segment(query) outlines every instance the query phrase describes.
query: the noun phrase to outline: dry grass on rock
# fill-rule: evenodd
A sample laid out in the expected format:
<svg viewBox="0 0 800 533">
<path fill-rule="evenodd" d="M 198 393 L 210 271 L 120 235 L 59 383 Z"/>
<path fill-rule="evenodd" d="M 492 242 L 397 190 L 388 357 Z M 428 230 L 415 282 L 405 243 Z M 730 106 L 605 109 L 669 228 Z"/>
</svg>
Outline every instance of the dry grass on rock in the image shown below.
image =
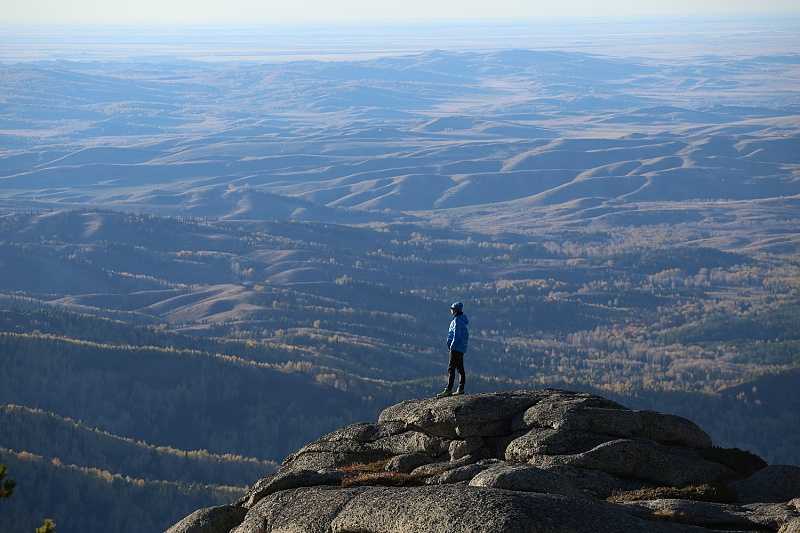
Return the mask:
<svg viewBox="0 0 800 533">
<path fill-rule="evenodd" d="M 347 476 L 353 475 L 354 476 L 363 474 L 384 472 L 385 467 L 389 460 L 380 460 L 369 463 L 356 463 L 340 467 L 339 471 L 344 473 Z"/>
<path fill-rule="evenodd" d="M 423 486 L 426 479 L 444 472 L 446 469 L 430 472 L 415 474 L 387 471 L 384 469 L 389 460 L 382 460 L 370 463 L 357 463 L 341 467 L 339 470 L 345 474 L 340 486 L 344 487 L 365 486 L 390 486 L 394 487 L 411 486 Z"/>
<path fill-rule="evenodd" d="M 652 487 L 629 491 L 617 491 L 606 499 L 613 503 L 619 503 L 660 499 L 680 499 L 720 503 L 730 503 L 735 501 L 736 497 L 735 492 L 726 485 L 718 484 L 705 484 L 682 487 Z"/>
</svg>

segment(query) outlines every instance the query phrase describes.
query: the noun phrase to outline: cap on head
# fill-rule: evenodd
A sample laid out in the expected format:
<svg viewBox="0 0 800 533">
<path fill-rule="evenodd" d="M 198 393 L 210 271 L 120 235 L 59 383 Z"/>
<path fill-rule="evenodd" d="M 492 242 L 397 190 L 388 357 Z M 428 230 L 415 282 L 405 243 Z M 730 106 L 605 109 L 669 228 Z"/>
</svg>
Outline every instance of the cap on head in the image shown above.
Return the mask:
<svg viewBox="0 0 800 533">
<path fill-rule="evenodd" d="M 450 309 L 460 313 L 463 312 L 463 303 L 461 302 L 454 302 L 450 307 Z"/>
</svg>

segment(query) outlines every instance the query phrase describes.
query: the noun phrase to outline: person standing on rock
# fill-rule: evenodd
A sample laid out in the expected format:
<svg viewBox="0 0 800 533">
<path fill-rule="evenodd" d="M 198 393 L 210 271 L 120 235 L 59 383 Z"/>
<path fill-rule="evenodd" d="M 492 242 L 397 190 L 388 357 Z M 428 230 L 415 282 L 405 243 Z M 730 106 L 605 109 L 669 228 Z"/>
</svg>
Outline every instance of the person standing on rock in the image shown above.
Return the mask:
<svg viewBox="0 0 800 533">
<path fill-rule="evenodd" d="M 437 397 L 445 397 L 453 394 L 454 377 L 457 369 L 460 376 L 460 382 L 457 390 L 454 394 L 459 395 L 464 394 L 465 380 L 465 374 L 463 358 L 468 346 L 469 332 L 468 327 L 469 321 L 467 317 L 463 312 L 463 303 L 457 302 L 451 305 L 450 310 L 453 317 L 448 331 L 447 344 L 449 351 L 448 380 L 448 385 Z"/>
</svg>

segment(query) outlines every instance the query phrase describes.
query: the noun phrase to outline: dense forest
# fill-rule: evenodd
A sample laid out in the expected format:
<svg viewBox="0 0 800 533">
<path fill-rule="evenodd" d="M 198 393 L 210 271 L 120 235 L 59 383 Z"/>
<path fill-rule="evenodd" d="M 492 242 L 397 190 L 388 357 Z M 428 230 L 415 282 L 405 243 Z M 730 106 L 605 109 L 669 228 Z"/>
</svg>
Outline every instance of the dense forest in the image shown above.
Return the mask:
<svg viewBox="0 0 800 533">
<path fill-rule="evenodd" d="M 12 498 L 1 502 L 0 529 L 7 531 L 26 530 L 32 532 L 40 525 L 45 517 L 55 521 L 57 531 L 162 531 L 174 521 L 172 517 L 179 513 L 188 514 L 199 506 L 227 502 L 243 494 L 243 488 L 179 483 L 134 478 L 95 468 L 62 463 L 57 459 L 0 448 L 0 460 L 13 475 L 16 485 Z"/>
<path fill-rule="evenodd" d="M 14 435 L 19 448 L 37 455 L 54 458 L 64 464 L 92 465 L 101 470 L 117 472 L 140 479 L 162 479 L 184 483 L 235 485 L 248 484 L 275 470 L 276 463 L 232 454 L 214 454 L 204 450 L 183 450 L 167 446 L 158 446 L 109 433 L 68 418 L 61 417 L 50 412 L 14 405 L 0 406 L 0 426 L 4 433 Z"/>
</svg>

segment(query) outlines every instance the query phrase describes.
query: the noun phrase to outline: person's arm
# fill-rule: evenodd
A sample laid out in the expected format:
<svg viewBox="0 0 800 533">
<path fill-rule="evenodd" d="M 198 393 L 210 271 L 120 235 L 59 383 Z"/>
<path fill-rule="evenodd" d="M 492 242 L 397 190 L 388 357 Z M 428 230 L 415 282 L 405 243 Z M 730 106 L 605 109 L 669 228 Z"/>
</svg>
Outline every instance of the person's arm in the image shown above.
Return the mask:
<svg viewBox="0 0 800 533">
<path fill-rule="evenodd" d="M 454 341 L 455 337 L 455 333 L 456 323 L 455 319 L 451 322 L 448 333 L 447 342 L 448 349 L 450 349 Z"/>
<path fill-rule="evenodd" d="M 462 343 L 464 335 L 464 327 L 457 318 L 453 318 L 452 327 L 452 338 L 448 346 L 451 347 L 454 345 L 459 345 Z"/>
</svg>

